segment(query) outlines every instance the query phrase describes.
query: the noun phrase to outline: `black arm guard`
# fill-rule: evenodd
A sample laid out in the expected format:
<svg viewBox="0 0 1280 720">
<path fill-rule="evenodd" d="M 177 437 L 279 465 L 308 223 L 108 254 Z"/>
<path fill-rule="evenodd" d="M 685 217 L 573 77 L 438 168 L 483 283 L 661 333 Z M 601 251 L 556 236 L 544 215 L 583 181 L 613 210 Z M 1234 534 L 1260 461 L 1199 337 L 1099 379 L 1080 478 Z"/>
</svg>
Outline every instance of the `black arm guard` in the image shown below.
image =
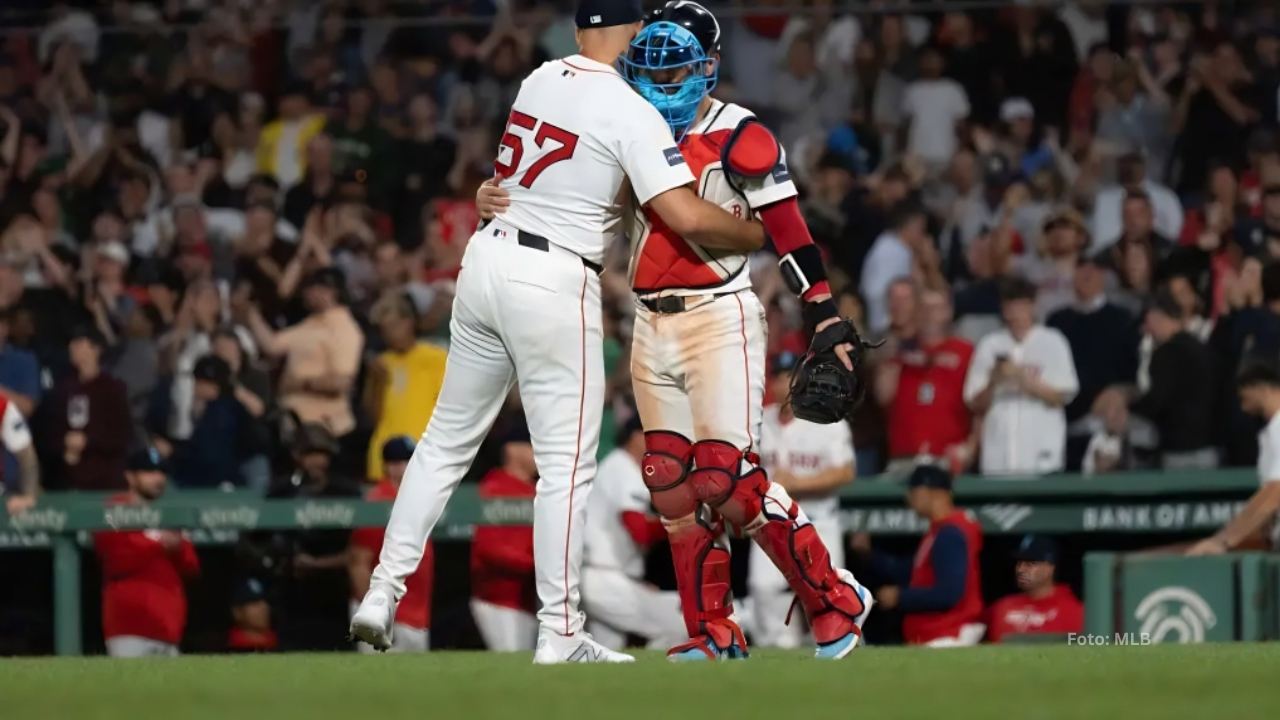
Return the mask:
<svg viewBox="0 0 1280 720">
<path fill-rule="evenodd" d="M 851 321 L 842 319 L 815 334 L 809 349 L 795 370 L 791 384 L 789 401 L 794 415 L 801 419 L 820 424 L 829 424 L 841 421 L 850 416 L 865 397 L 866 385 L 858 378 L 858 372 L 865 364 L 865 349 L 879 346 L 867 343 L 859 336 Z M 849 354 L 854 370 L 847 370 L 835 352 L 835 347 L 847 343 L 852 346 Z"/>
</svg>

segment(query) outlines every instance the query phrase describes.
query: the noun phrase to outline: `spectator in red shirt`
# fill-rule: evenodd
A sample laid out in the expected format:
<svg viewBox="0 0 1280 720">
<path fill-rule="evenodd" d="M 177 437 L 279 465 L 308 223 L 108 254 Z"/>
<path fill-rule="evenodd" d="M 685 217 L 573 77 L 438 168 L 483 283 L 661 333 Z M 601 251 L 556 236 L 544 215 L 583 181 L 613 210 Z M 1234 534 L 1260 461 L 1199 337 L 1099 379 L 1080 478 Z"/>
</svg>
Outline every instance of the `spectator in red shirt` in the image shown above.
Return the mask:
<svg viewBox="0 0 1280 720">
<path fill-rule="evenodd" d="M 429 635 L 434 566 L 434 555 L 432 545 L 428 543 L 418 569 L 406 582 L 406 592 L 396 609 L 391 652 L 424 652 L 429 649 Z M 361 599 L 367 594 L 372 570 L 381 550 L 385 534 L 385 527 L 358 528 L 352 532 L 348 557 L 351 591 L 350 611 L 353 615 Z M 394 436 L 386 441 L 381 450 L 385 478 L 366 493 L 366 501 L 393 502 L 414 450 L 415 442 L 407 436 Z M 373 653 L 372 646 L 358 642 L 358 649 L 363 653 Z"/>
<path fill-rule="evenodd" d="M 179 532 L 172 530 L 98 532 L 94 537 L 95 550 L 101 560 L 103 583 L 103 630 L 108 654 L 114 657 L 138 657 L 156 655 L 177 655 L 187 618 L 187 603 L 183 581 L 198 574 L 199 563 L 192 543 Z M 109 504 L 142 504 L 158 500 L 165 492 L 167 478 L 161 455 L 152 447 L 130 455 L 125 473 L 129 491 L 110 498 Z"/>
<path fill-rule="evenodd" d="M 988 640 L 994 643 L 1001 642 L 1011 635 L 1080 633 L 1083 629 L 1083 606 L 1066 584 L 1055 584 L 1055 568 L 1059 555 L 1058 545 L 1050 538 L 1027 535 L 1023 538 L 1015 555 L 1017 584 L 1021 592 L 1002 598 L 991 607 Z"/>
<path fill-rule="evenodd" d="M 973 454 L 972 417 L 963 397 L 963 385 L 973 351 L 972 343 L 951 334 L 953 310 L 949 294 L 927 289 L 921 295 L 917 336 L 899 344 L 893 356 L 880 366 L 876 380 L 877 400 L 886 408 L 891 472 L 897 466 L 911 467 L 921 454 L 945 458 L 952 472 L 959 472 L 966 468 Z"/>
<path fill-rule="evenodd" d="M 49 409 L 44 426 L 44 446 L 49 460 L 60 461 L 67 486 L 75 490 L 124 490 L 123 474 L 133 426 L 125 385 L 102 368 L 104 342 L 97 330 L 87 325 L 73 330 L 68 349 L 74 373 L 57 384 L 47 401 Z M 57 477 L 56 470 L 50 476 Z"/>
<path fill-rule="evenodd" d="M 264 583 L 256 578 L 246 578 L 233 589 L 231 601 L 232 625 L 228 635 L 227 646 L 228 651 L 245 653 L 275 651 L 278 647 L 278 636 L 271 626 L 271 610 L 268 602 Z"/>
<path fill-rule="evenodd" d="M 532 525 L 485 525 L 476 528 L 471 551 L 471 609 L 474 619 L 487 647 L 495 651 L 534 650 L 538 630 L 534 579 L 533 532 Z M 486 474 L 481 481 L 479 492 L 482 501 L 509 500 L 532 500 L 535 495 L 536 466 L 527 430 L 521 422 L 502 445 L 502 465 Z"/>
</svg>

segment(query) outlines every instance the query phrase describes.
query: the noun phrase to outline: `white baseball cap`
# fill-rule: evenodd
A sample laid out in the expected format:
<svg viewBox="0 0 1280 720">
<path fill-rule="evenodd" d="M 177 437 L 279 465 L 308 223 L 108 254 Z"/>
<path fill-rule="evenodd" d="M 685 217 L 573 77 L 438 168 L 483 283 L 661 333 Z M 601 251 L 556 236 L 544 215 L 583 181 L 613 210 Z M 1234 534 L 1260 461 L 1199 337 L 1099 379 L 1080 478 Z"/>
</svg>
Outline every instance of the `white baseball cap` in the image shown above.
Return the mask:
<svg viewBox="0 0 1280 720">
<path fill-rule="evenodd" d="M 1000 108 L 999 114 L 1001 121 L 1008 123 L 1020 119 L 1034 119 L 1035 115 L 1035 111 L 1030 101 L 1023 97 L 1010 97 L 1003 101 Z"/>
</svg>

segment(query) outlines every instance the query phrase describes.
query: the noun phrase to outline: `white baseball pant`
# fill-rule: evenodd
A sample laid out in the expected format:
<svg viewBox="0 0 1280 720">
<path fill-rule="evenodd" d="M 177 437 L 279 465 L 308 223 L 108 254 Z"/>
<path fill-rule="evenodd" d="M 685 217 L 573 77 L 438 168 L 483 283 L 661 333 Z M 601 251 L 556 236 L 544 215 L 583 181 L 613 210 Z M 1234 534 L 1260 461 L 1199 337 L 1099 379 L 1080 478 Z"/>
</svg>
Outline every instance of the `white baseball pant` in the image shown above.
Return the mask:
<svg viewBox="0 0 1280 720">
<path fill-rule="evenodd" d="M 680 433 L 691 440 L 723 440 L 745 451 L 758 445 L 762 419 L 766 327 L 763 307 L 753 292 L 745 290 L 713 299 L 689 300 L 694 306 L 682 313 L 657 314 L 640 305 L 637 310 L 632 351 L 633 388 L 641 421 L 646 430 L 667 430 Z"/>
<path fill-rule="evenodd" d="M 537 617 L 523 610 L 502 606 L 473 598 L 470 602 L 470 607 L 474 621 L 487 648 L 492 651 L 501 652 L 529 651 L 535 649 L 539 624 Z"/>
<path fill-rule="evenodd" d="M 545 251 L 517 244 L 517 230 L 495 221 L 473 235 L 465 253 L 453 307 L 450 349 L 443 386 L 431 420 L 414 453 L 392 509 L 378 565 L 370 583 L 403 597 L 406 578 L 417 568 L 428 537 L 494 421 L 512 384 L 518 382 L 539 473 L 534 506 L 535 585 L 541 606 L 537 617 L 543 626 L 559 634 L 576 634 L 583 622 L 579 606 L 579 575 L 588 492 L 596 471 L 596 455 L 603 405 L 602 321 L 599 277 L 576 256 L 553 245 Z"/>
<path fill-rule="evenodd" d="M 582 590 L 584 607 L 589 617 L 587 624 L 588 630 L 597 641 L 614 650 L 623 649 L 628 634 L 637 635 L 646 639 L 651 648 L 666 648 L 684 641 L 687 635 L 682 618 L 678 593 L 670 591 L 664 591 L 627 575 L 618 569 L 589 566 L 583 568 Z"/>
<path fill-rule="evenodd" d="M 104 640 L 108 656 L 116 658 L 134 658 L 160 656 L 179 656 L 179 650 L 176 645 L 139 636 L 115 636 Z"/>
<path fill-rule="evenodd" d="M 800 648 L 805 640 L 803 613 L 795 613 L 790 624 L 785 623 L 795 596 L 785 578 L 772 561 L 757 544 L 752 543 L 749 553 L 748 595 L 747 604 L 750 609 L 752 644 L 763 647 Z M 813 521 L 819 536 L 828 549 L 832 565 L 837 568 L 844 568 L 844 548 L 842 532 L 838 520 Z"/>
</svg>

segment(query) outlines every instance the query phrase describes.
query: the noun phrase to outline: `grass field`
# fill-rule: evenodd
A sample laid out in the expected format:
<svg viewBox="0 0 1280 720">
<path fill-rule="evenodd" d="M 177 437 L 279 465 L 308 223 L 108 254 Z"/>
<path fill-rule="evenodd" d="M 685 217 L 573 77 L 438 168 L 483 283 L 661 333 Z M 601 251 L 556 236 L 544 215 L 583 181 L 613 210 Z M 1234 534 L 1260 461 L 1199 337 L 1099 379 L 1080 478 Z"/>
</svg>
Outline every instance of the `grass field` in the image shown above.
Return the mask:
<svg viewBox="0 0 1280 720">
<path fill-rule="evenodd" d="M 660 654 L 641 654 L 637 665 L 532 667 L 528 656 L 467 653 L 367 657 L 354 655 L 196 656 L 173 659 L 114 661 L 105 658 L 0 660 L 0 717 L 10 720 L 43 719 L 257 718 L 290 719 L 489 718 L 536 720 L 544 718 L 704 718 L 708 720 L 775 718 L 779 720 L 905 718 L 1038 720 L 1044 718 L 1246 720 L 1280 715 L 1280 644 L 1076 648 L 1064 646 L 987 647 L 939 651 L 866 647 L 840 663 L 819 663 L 800 653 L 759 651 L 746 662 L 672 666 Z"/>
</svg>

